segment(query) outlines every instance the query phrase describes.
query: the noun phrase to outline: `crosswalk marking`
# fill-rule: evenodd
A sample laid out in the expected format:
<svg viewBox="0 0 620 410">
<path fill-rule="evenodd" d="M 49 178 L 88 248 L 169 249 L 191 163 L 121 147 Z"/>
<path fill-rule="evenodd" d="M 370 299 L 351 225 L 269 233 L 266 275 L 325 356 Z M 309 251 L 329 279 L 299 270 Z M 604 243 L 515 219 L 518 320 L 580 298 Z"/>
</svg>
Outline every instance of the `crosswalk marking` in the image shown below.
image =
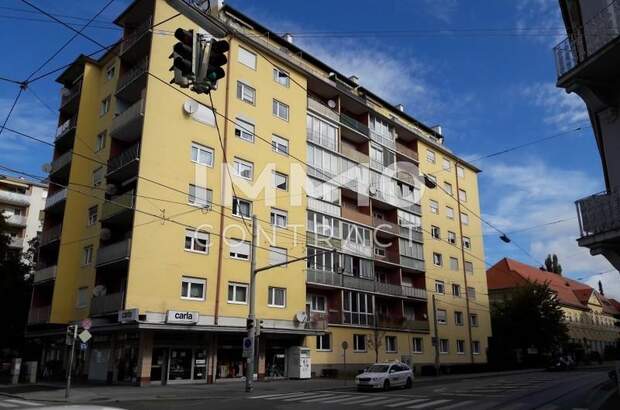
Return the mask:
<svg viewBox="0 0 620 410">
<path fill-rule="evenodd" d="M 284 395 L 281 393 L 277 393 L 279 394 L 269 394 L 265 395 L 255 396 L 250 397 L 250 399 L 258 399 L 272 397 L 280 397 Z M 295 393 L 288 393 L 291 394 L 298 394 L 302 392 L 297 392 Z"/>
<path fill-rule="evenodd" d="M 312 392 L 314 393 L 307 393 L 300 395 L 287 398 L 286 397 L 283 401 L 287 402 L 292 401 L 307 399 L 312 398 L 313 395 L 314 397 L 316 393 Z"/>
<path fill-rule="evenodd" d="M 471 400 L 460 402 L 457 403 L 442 407 L 437 410 L 451 410 L 456 409 L 460 407 L 464 407 L 470 404 L 474 403 L 474 401 Z"/>
<path fill-rule="evenodd" d="M 341 401 L 340 403 L 349 404 L 354 404 L 358 403 L 365 402 L 370 399 L 366 396 L 362 396 L 364 397 L 354 397 L 350 399 Z"/>
<path fill-rule="evenodd" d="M 396 398 L 392 398 L 382 397 L 383 401 L 382 405 L 387 405 L 388 403 L 392 403 L 396 401 L 402 401 L 402 397 Z M 363 406 L 375 406 L 379 403 L 372 402 L 369 402 L 361 404 Z"/>
<path fill-rule="evenodd" d="M 415 409 L 419 409 L 428 407 L 436 405 L 446 403 L 451 401 L 447 399 L 443 399 L 441 400 L 437 400 L 429 402 L 416 405 L 410 406 L 407 408 Z"/>
<path fill-rule="evenodd" d="M 344 395 L 346 396 L 339 397 L 341 398 L 327 400 L 322 403 L 328 404 L 326 403 L 338 403 L 343 401 L 348 400 L 356 396 Z"/>
<path fill-rule="evenodd" d="M 271 397 L 267 397 L 266 400 L 273 400 L 287 398 L 294 397 L 302 395 L 307 395 L 308 393 L 301 392 L 298 392 L 294 393 L 286 393 L 284 394 L 274 395 Z"/>
<path fill-rule="evenodd" d="M 417 403 L 424 401 L 425 401 L 429 400 L 425 398 L 419 398 L 421 399 L 416 399 L 412 400 L 402 401 L 385 406 L 390 408 L 395 407 L 399 407 Z"/>
<path fill-rule="evenodd" d="M 328 395 L 323 394 L 318 397 L 307 400 L 303 400 L 302 402 L 305 403 L 309 403 L 321 401 L 328 399 L 337 397 L 341 397 L 340 395 L 332 394 L 326 394 Z"/>
<path fill-rule="evenodd" d="M 375 405 L 380 404 L 377 402 L 387 402 L 388 400 L 388 398 L 384 396 L 380 396 L 380 397 L 365 399 L 361 405 L 364 406 Z"/>
<path fill-rule="evenodd" d="M 37 403 L 23 400 L 15 399 L 8 399 L 4 401 L 7 402 L 20 405 L 33 406 L 41 406 L 42 404 Z"/>
</svg>

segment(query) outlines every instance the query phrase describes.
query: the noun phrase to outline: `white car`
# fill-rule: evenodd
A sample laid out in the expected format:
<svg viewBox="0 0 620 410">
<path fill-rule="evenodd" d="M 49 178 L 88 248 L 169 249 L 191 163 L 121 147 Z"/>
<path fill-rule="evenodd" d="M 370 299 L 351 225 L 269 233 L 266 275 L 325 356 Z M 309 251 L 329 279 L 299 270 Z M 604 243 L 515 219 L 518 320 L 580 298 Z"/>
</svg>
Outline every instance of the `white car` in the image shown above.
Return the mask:
<svg viewBox="0 0 620 410">
<path fill-rule="evenodd" d="M 397 362 L 395 363 L 377 363 L 370 366 L 364 370 L 364 372 L 356 376 L 355 381 L 358 390 L 369 389 L 382 389 L 387 390 L 393 387 L 400 386 L 411 389 L 414 377 L 413 371 L 404 363 Z"/>
</svg>

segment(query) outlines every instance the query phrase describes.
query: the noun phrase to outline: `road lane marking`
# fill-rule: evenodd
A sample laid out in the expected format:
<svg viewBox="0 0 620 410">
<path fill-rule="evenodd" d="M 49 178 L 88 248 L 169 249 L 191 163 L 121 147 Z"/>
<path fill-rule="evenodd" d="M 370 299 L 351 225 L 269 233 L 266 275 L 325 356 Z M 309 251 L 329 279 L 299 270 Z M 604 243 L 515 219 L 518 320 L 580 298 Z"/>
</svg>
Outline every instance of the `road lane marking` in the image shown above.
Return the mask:
<svg viewBox="0 0 620 410">
<path fill-rule="evenodd" d="M 346 395 L 344 396 L 336 399 L 332 399 L 324 401 L 323 403 L 327 404 L 328 403 L 338 403 L 343 401 L 348 400 L 356 396 L 353 396 Z"/>
<path fill-rule="evenodd" d="M 272 397 L 279 397 L 289 395 L 299 394 L 303 392 L 296 392 L 294 393 L 290 393 L 286 394 L 286 393 L 271 394 L 256 396 L 248 397 L 251 399 L 258 399 Z"/>
<path fill-rule="evenodd" d="M 429 402 L 416 405 L 410 406 L 407 408 L 415 409 L 419 409 L 437 405 L 440 404 L 446 403 L 452 401 L 448 399 L 443 399 L 441 400 L 437 400 Z"/>
<path fill-rule="evenodd" d="M 321 396 L 307 400 L 303 400 L 302 403 L 309 403 L 321 401 L 328 399 L 332 399 L 336 397 L 341 397 L 340 395 L 332 394 L 326 394 L 328 395 L 323 394 Z"/>
<path fill-rule="evenodd" d="M 466 406 L 475 402 L 473 400 L 469 400 L 467 401 L 459 402 L 454 404 L 442 407 L 437 409 L 438 410 L 450 410 Z"/>
<path fill-rule="evenodd" d="M 346 404 L 356 404 L 358 403 L 367 402 L 371 400 L 373 401 L 377 401 L 377 398 L 373 399 L 366 396 L 366 397 L 359 398 L 361 397 L 356 397 L 341 401 L 339 401 L 339 403 Z M 380 396 L 379 400 L 383 400 L 385 398 Z"/>
<path fill-rule="evenodd" d="M 420 398 L 422 399 L 417 399 L 413 400 L 403 401 L 388 405 L 385 407 L 390 407 L 390 408 L 403 406 L 407 405 L 421 402 L 425 401 L 429 401 L 428 400 L 427 398 Z"/>
<path fill-rule="evenodd" d="M 269 397 L 264 400 L 274 400 L 287 398 L 296 397 L 302 395 L 306 395 L 309 393 L 299 392 L 298 393 L 294 393 L 282 394 L 272 397 Z"/>
<path fill-rule="evenodd" d="M 14 403 L 14 404 L 30 406 L 42 406 L 42 404 L 28 401 L 16 399 L 8 399 L 4 402 Z"/>
<path fill-rule="evenodd" d="M 393 401 L 388 399 L 390 398 L 383 396 L 378 396 L 380 397 L 371 398 L 367 399 L 359 403 L 363 406 L 377 405 L 379 401 L 380 402 L 384 402 Z M 351 404 L 353 403 L 348 403 Z"/>
<path fill-rule="evenodd" d="M 306 393 L 299 395 L 291 397 L 286 398 L 282 400 L 287 402 L 292 401 L 307 399 L 309 399 L 316 395 L 315 391 L 311 393 Z M 272 399 L 266 399 L 269 400 L 274 400 Z"/>
</svg>

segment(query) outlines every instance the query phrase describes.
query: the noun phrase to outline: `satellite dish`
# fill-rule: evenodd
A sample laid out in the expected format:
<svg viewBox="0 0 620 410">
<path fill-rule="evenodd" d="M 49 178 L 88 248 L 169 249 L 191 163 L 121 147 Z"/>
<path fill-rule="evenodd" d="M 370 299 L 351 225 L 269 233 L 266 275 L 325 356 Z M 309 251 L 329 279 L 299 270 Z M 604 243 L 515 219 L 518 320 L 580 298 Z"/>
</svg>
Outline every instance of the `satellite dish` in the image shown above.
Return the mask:
<svg viewBox="0 0 620 410">
<path fill-rule="evenodd" d="M 300 323 L 304 323 L 307 321 L 308 317 L 307 313 L 304 311 L 300 311 L 295 314 L 295 318 L 296 322 Z"/>
<path fill-rule="evenodd" d="M 189 115 L 196 113 L 199 107 L 199 103 L 193 100 L 188 100 L 183 104 L 183 108 L 185 112 Z"/>
<path fill-rule="evenodd" d="M 109 228 L 103 228 L 102 230 L 101 228 L 100 236 L 101 240 L 106 241 L 110 239 L 111 237 L 111 232 Z"/>
<path fill-rule="evenodd" d="M 331 109 L 335 109 L 337 104 L 335 100 L 330 99 L 327 103 L 328 105 Z"/>
<path fill-rule="evenodd" d="M 107 184 L 106 187 L 106 193 L 109 195 L 114 195 L 117 193 L 118 189 L 118 187 L 114 184 Z"/>
<path fill-rule="evenodd" d="M 98 296 L 105 296 L 107 293 L 107 288 L 103 285 L 98 285 L 93 288 L 93 296 L 97 297 Z"/>
<path fill-rule="evenodd" d="M 45 173 L 50 173 L 52 168 L 50 164 L 48 163 L 46 163 L 41 166 L 41 170 Z"/>
</svg>

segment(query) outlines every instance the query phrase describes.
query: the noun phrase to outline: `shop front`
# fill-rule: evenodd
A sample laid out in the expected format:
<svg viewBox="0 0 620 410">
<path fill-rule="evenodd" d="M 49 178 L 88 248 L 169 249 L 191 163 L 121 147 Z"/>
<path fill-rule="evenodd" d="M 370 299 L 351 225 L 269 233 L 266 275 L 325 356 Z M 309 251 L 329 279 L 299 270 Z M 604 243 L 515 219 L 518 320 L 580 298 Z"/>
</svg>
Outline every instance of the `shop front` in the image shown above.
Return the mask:
<svg viewBox="0 0 620 410">
<path fill-rule="evenodd" d="M 152 353 L 150 375 L 150 384 L 164 384 L 207 383 L 208 349 L 208 343 L 206 337 L 201 334 L 185 336 L 179 340 L 178 336 L 166 333 L 162 334 L 155 333 Z"/>
</svg>

